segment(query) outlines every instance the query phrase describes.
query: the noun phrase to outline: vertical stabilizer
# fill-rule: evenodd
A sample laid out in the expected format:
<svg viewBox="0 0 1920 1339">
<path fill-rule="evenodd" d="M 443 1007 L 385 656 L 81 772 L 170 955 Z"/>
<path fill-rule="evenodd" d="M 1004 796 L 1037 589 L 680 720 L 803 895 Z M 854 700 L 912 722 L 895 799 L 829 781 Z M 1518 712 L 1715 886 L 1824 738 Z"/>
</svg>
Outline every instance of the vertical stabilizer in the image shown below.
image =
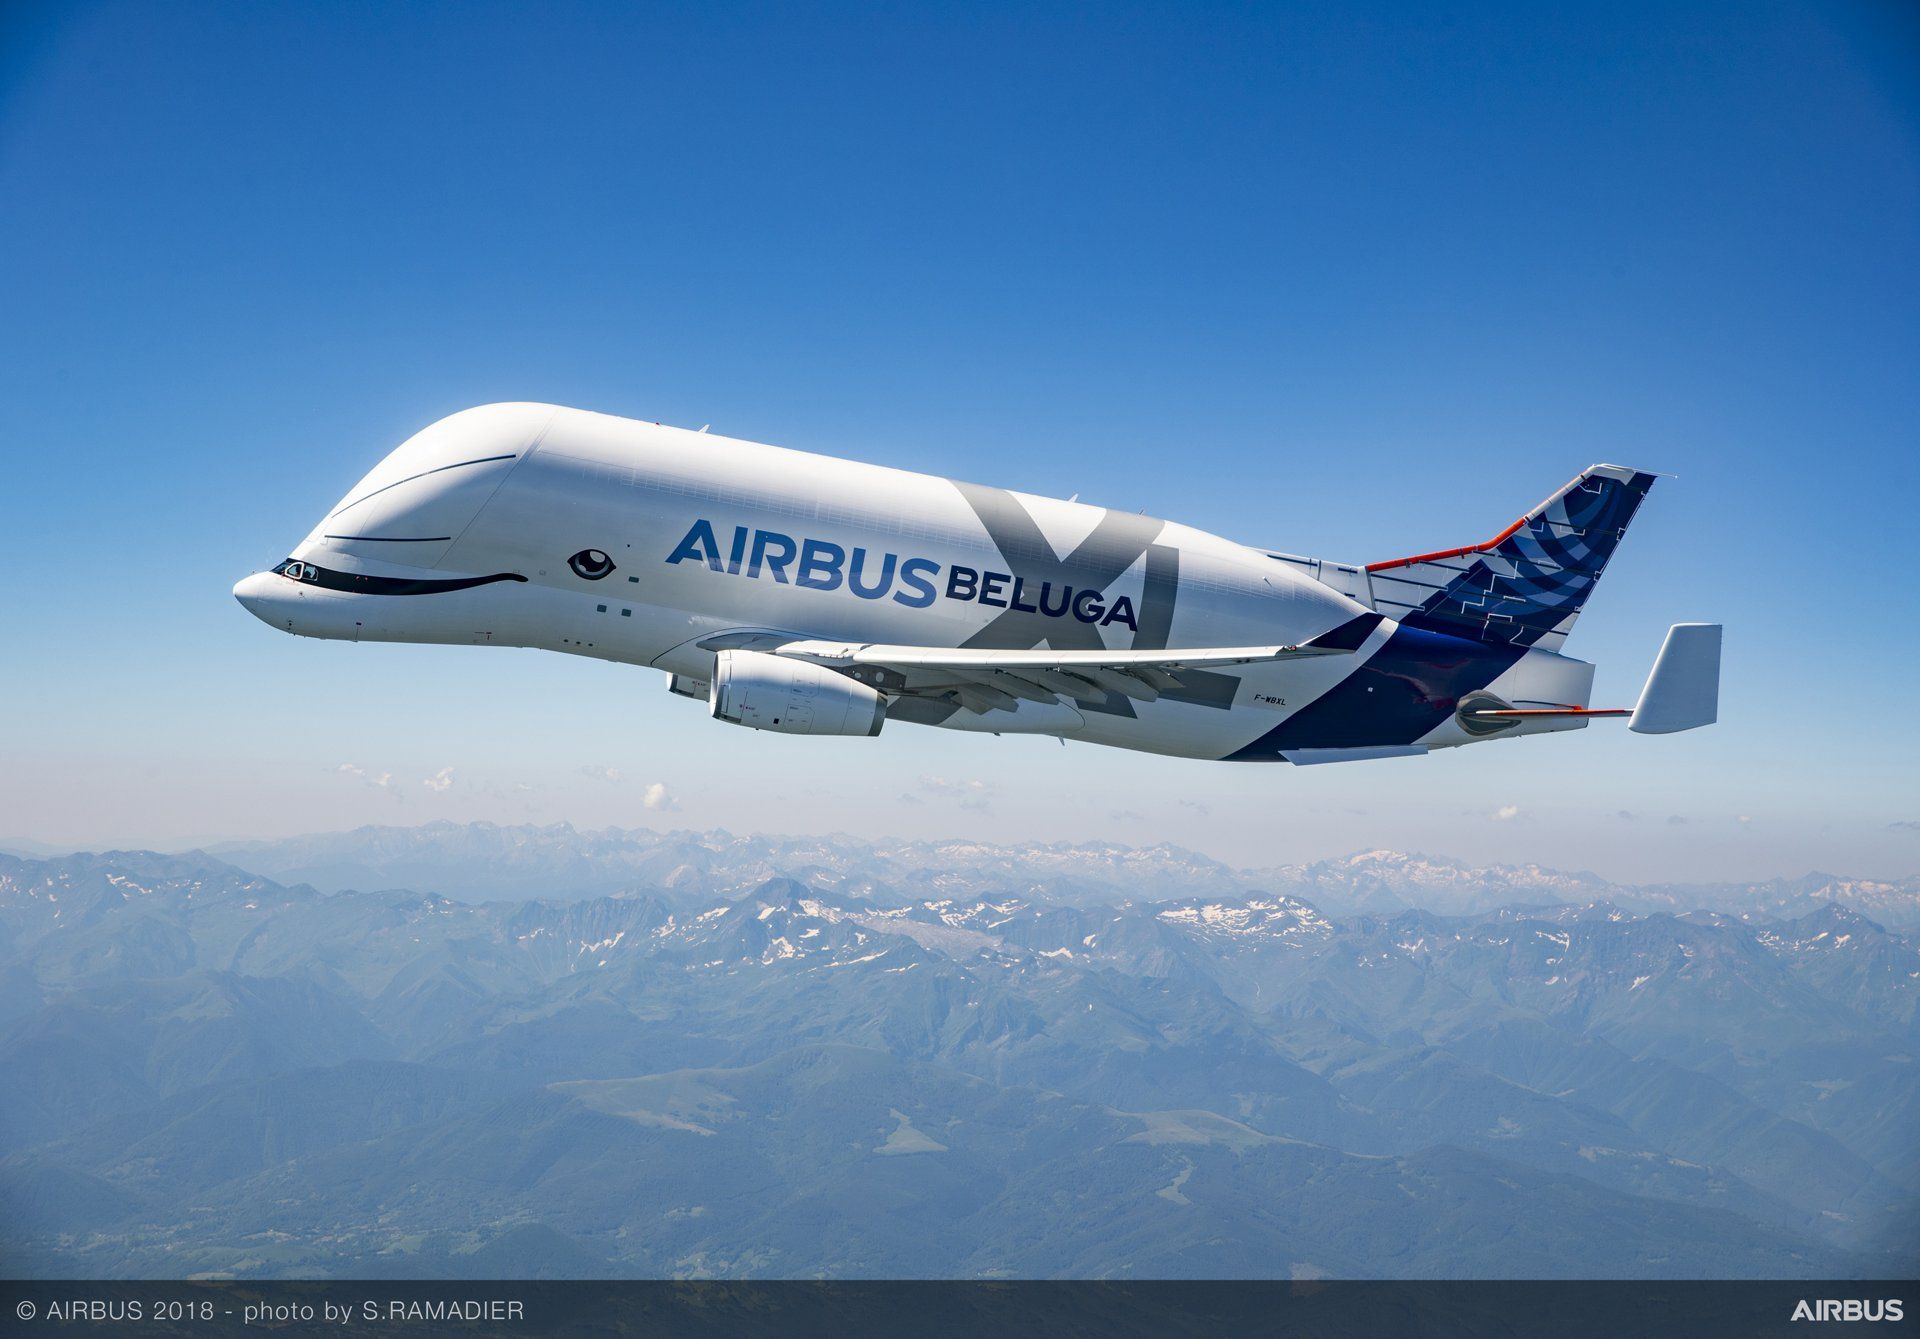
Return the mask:
<svg viewBox="0 0 1920 1339">
<path fill-rule="evenodd" d="M 1478 641 L 1558 651 L 1656 476 L 1614 465 L 1594 465 L 1488 542 L 1372 564 L 1367 567 L 1375 609 L 1409 626 Z"/>
</svg>

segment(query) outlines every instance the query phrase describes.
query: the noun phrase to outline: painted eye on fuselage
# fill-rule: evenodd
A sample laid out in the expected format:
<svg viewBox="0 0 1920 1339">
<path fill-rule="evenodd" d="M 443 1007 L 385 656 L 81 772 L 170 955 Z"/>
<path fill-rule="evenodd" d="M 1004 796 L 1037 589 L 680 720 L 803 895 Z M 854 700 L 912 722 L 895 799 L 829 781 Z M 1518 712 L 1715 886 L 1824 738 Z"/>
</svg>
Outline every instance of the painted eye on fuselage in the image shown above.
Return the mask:
<svg viewBox="0 0 1920 1339">
<path fill-rule="evenodd" d="M 600 580 L 615 571 L 615 565 L 607 553 L 594 549 L 587 549 L 576 553 L 568 559 L 568 565 L 575 574 L 586 580 Z"/>
</svg>

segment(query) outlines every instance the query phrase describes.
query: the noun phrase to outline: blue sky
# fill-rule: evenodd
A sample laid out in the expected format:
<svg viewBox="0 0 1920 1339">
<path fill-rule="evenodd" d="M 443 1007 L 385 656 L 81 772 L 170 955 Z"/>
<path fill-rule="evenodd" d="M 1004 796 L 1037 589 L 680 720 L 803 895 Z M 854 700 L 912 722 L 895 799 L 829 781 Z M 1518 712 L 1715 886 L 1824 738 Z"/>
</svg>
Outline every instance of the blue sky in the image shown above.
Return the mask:
<svg viewBox="0 0 1920 1339">
<path fill-rule="evenodd" d="M 1920 18 L 1900 4 L 905 6 L 201 5 L 11 6 L 0 33 L 0 402 L 6 406 L 0 838 L 160 845 L 434 817 L 1059 839 L 1172 840 L 1248 864 L 1380 846 L 1578 867 L 1635 880 L 1920 871 L 1912 521 L 1920 437 Z M 1577 737 L 1343 768 L 1230 767 L 903 728 L 874 741 L 778 740 L 717 725 L 643 671 L 526 652 L 346 646 L 273 636 L 230 600 L 232 581 L 277 559 L 367 466 L 420 425 L 465 405 L 514 397 L 549 400 L 1153 513 L 1291 551 L 1364 561 L 1480 539 L 1596 459 L 1667 471 L 1567 649 L 1600 664 L 1598 698 L 1629 703 L 1668 622 L 1711 618 L 1729 625 L 1722 725 L 1662 740 L 1595 728 Z"/>
</svg>

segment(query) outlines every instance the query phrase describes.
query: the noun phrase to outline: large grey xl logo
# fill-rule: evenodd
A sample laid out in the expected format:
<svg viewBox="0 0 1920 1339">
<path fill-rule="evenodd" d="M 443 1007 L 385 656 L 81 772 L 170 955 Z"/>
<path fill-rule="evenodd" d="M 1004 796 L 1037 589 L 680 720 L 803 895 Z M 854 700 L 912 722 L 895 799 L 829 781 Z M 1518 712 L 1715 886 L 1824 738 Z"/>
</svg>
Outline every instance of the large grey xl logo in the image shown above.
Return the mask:
<svg viewBox="0 0 1920 1339">
<path fill-rule="evenodd" d="M 1137 515 L 1106 511 L 1091 533 L 1064 558 L 1057 555 L 1027 510 L 1006 490 L 954 481 L 1001 555 L 1009 571 L 1023 578 L 1030 592 L 1049 582 L 1056 588 L 1105 590 L 1145 556 L 1146 564 L 1134 649 L 1166 648 L 1178 592 L 1178 549 L 1154 544 L 1166 522 Z M 1092 624 L 1009 608 L 965 641 L 965 647 L 1028 649 L 1046 642 L 1056 650 L 1105 648 L 1098 628 Z M 1225 709 L 1230 705 L 1239 680 L 1224 674 L 1189 671 L 1182 676 L 1185 687 L 1164 693 L 1167 698 Z M 1128 697 L 1109 693 L 1102 702 L 1081 702 L 1084 709 L 1131 717 L 1136 714 Z"/>
</svg>

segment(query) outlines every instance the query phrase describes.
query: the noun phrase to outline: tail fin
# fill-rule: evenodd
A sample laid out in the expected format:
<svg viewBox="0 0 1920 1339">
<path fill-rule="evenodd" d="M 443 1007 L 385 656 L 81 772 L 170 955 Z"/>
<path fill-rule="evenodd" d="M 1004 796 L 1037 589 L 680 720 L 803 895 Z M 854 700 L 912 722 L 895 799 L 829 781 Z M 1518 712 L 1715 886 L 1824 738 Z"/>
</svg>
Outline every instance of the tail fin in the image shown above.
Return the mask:
<svg viewBox="0 0 1920 1339">
<path fill-rule="evenodd" d="M 1482 543 L 1367 566 L 1376 609 L 1406 625 L 1473 640 L 1558 650 L 1656 476 L 1611 465 L 1595 465 L 1492 539 Z"/>
</svg>

